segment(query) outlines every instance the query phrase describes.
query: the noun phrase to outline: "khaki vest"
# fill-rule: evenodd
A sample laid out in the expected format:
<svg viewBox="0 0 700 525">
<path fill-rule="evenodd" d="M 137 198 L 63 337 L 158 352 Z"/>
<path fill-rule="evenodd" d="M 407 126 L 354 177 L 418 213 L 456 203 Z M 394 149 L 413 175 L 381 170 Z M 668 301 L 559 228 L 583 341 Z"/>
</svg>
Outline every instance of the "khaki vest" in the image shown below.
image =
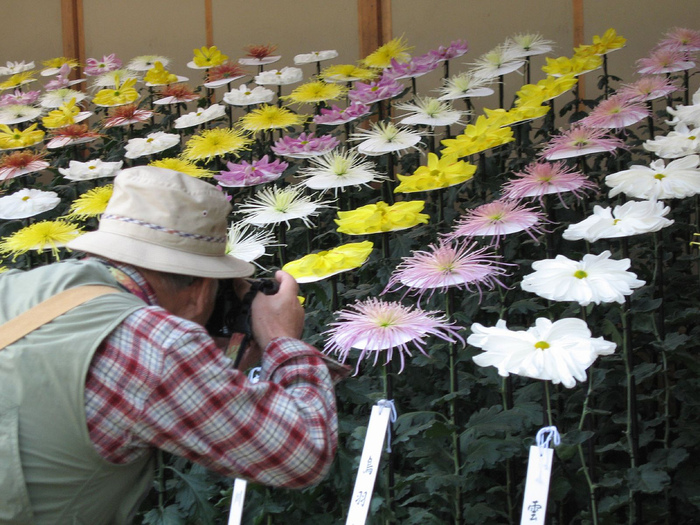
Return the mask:
<svg viewBox="0 0 700 525">
<path fill-rule="evenodd" d="M 85 379 L 91 359 L 99 344 L 127 315 L 145 304 L 130 292 L 101 296 L 71 310 L 0 351 L 0 524 L 73 524 L 92 525 L 128 523 L 142 496 L 152 483 L 153 453 L 126 465 L 115 465 L 101 458 L 93 447 L 87 430 L 84 400 Z M 11 271 L 0 275 L 0 325 L 40 302 L 65 289 L 86 284 L 117 284 L 108 269 L 100 262 L 71 260 L 28 271 Z"/>
</svg>

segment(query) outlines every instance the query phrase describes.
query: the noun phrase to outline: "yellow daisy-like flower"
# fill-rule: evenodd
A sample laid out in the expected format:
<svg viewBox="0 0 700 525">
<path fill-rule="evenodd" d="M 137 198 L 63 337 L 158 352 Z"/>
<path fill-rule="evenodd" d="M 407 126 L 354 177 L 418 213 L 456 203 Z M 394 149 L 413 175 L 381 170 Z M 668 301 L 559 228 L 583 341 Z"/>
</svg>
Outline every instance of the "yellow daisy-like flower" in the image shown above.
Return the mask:
<svg viewBox="0 0 700 525">
<path fill-rule="evenodd" d="M 609 28 L 602 36 L 596 35 L 593 38 L 593 43 L 590 45 L 583 45 L 575 49 L 575 55 L 579 55 L 586 56 L 592 54 L 599 55 L 603 55 L 611 51 L 622 48 L 626 43 L 626 38 L 619 36 L 614 28 Z"/>
<path fill-rule="evenodd" d="M 359 80 L 362 81 L 368 81 L 374 79 L 377 75 L 376 70 L 358 67 L 358 66 L 350 64 L 341 64 L 337 65 L 332 65 L 322 70 L 320 76 L 323 80 L 331 82 L 351 82 Z"/>
<path fill-rule="evenodd" d="M 24 71 L 26 72 L 18 73 L 13 75 L 7 80 L 0 82 L 0 91 L 11 89 L 15 88 L 29 81 L 34 80 L 34 72 L 30 71 Z"/>
<path fill-rule="evenodd" d="M 407 176 L 397 175 L 400 181 L 399 186 L 395 188 L 394 193 L 409 193 L 434 190 L 460 184 L 472 178 L 477 167 L 464 161 L 458 161 L 456 156 L 452 155 L 440 157 L 433 153 L 428 153 L 427 166 L 421 166 L 416 169 L 413 175 Z"/>
<path fill-rule="evenodd" d="M 508 126 L 512 124 L 541 117 L 547 114 L 550 109 L 548 105 L 542 105 L 538 103 L 532 103 L 528 104 L 522 104 L 513 108 L 506 110 L 499 108 L 492 110 L 493 109 L 484 108 L 488 121 L 495 126 Z"/>
<path fill-rule="evenodd" d="M 0 266 L 0 274 L 5 272 L 10 270 L 9 269 L 9 268 L 5 266 Z"/>
<path fill-rule="evenodd" d="M 397 37 L 383 45 L 363 59 L 362 63 L 367 67 L 382 68 L 390 67 L 392 59 L 398 62 L 407 62 L 411 58 L 408 52 L 412 47 L 408 46 L 406 41 L 401 37 Z"/>
<path fill-rule="evenodd" d="M 59 249 L 82 233 L 81 229 L 74 224 L 61 219 L 53 221 L 41 221 L 21 229 L 9 236 L 0 240 L 0 253 L 13 255 L 13 261 L 19 256 L 31 250 L 43 251 L 49 248 L 57 261 L 59 258 Z"/>
<path fill-rule="evenodd" d="M 455 155 L 459 158 L 477 153 L 505 144 L 514 140 L 512 129 L 509 127 L 500 127 L 496 121 L 489 120 L 483 115 L 478 117 L 476 123 L 467 125 L 464 132 L 452 139 L 441 140 L 441 144 L 446 147 L 442 150 L 443 155 Z"/>
<path fill-rule="evenodd" d="M 310 254 L 284 265 L 282 269 L 291 274 L 300 284 L 314 282 L 339 273 L 360 267 L 366 261 L 373 249 L 373 244 L 370 240 L 357 243 L 348 243 L 326 251 Z"/>
<path fill-rule="evenodd" d="M 101 90 L 93 97 L 93 103 L 104 106 L 116 106 L 126 104 L 133 102 L 139 98 L 139 95 L 134 86 L 137 80 L 136 78 L 127 79 L 122 83 L 120 85 L 120 78 L 115 78 L 115 87 Z"/>
<path fill-rule="evenodd" d="M 153 161 L 147 165 L 173 170 L 197 178 L 213 178 L 214 172 L 181 158 L 165 158 Z"/>
<path fill-rule="evenodd" d="M 338 227 L 336 231 L 350 235 L 360 235 L 401 230 L 409 228 L 421 223 L 428 223 L 429 215 L 420 213 L 424 208 L 426 202 L 419 200 L 414 201 L 404 201 L 389 205 L 382 201 L 375 204 L 366 205 L 351 211 L 338 211 L 338 219 L 334 219 Z"/>
<path fill-rule="evenodd" d="M 248 147 L 253 141 L 241 130 L 230 128 L 214 128 L 205 130 L 189 139 L 182 154 L 183 158 L 190 161 L 203 160 L 208 160 L 212 158 L 229 154 L 235 154 L 239 151 L 248 149 Z"/>
<path fill-rule="evenodd" d="M 11 129 L 6 125 L 0 123 L 0 149 L 10 149 L 28 147 L 38 143 L 42 141 L 45 135 L 45 131 L 36 129 L 39 123 L 35 123 L 24 130 L 20 130 L 16 128 Z"/>
<path fill-rule="evenodd" d="M 54 68 L 58 69 L 65 64 L 67 64 L 73 69 L 78 67 L 79 63 L 77 59 L 73 59 L 65 57 L 57 57 L 41 62 L 47 69 L 49 68 L 53 69 Z"/>
<path fill-rule="evenodd" d="M 150 84 L 159 86 L 162 85 L 166 85 L 174 83 L 178 81 L 178 76 L 166 70 L 161 61 L 156 61 L 153 67 L 148 71 L 144 77 L 144 81 Z"/>
<path fill-rule="evenodd" d="M 573 88 L 577 84 L 577 80 L 574 74 L 571 73 L 560 76 L 552 76 L 550 75 L 534 84 L 527 84 L 522 86 L 520 90 L 516 92 L 516 98 L 515 105 L 539 104 L 557 97 Z"/>
<path fill-rule="evenodd" d="M 84 193 L 71 204 L 67 218 L 84 219 L 100 216 L 104 213 L 113 192 L 113 185 L 106 185 L 91 189 Z"/>
<path fill-rule="evenodd" d="M 542 71 L 549 75 L 560 76 L 568 74 L 579 75 L 583 73 L 597 69 L 602 66 L 602 58 L 594 54 L 589 56 L 574 55 L 572 58 L 564 57 L 559 57 L 555 59 L 549 57 L 545 57 L 547 64 L 542 67 Z"/>
<path fill-rule="evenodd" d="M 196 66 L 209 68 L 210 67 L 218 66 L 225 62 L 229 57 L 221 53 L 217 46 L 208 47 L 204 46 L 199 49 L 194 49 L 194 58 L 193 60 Z"/>
<path fill-rule="evenodd" d="M 296 114 L 286 108 L 278 107 L 274 105 L 264 104 L 243 116 L 239 121 L 242 128 L 252 132 L 275 129 L 282 129 L 296 125 L 300 125 L 306 120 L 307 116 Z"/>
<path fill-rule="evenodd" d="M 300 104 L 307 103 L 317 103 L 332 100 L 337 100 L 347 93 L 347 89 L 337 84 L 331 83 L 327 83 L 323 81 L 313 81 L 301 85 L 294 89 L 288 96 L 284 98 Z"/>
<path fill-rule="evenodd" d="M 61 128 L 75 123 L 75 117 L 80 113 L 80 109 L 76 104 L 76 99 L 72 98 L 70 101 L 60 106 L 55 110 L 50 111 L 47 116 L 43 117 L 42 122 L 45 127 L 49 129 Z"/>
</svg>

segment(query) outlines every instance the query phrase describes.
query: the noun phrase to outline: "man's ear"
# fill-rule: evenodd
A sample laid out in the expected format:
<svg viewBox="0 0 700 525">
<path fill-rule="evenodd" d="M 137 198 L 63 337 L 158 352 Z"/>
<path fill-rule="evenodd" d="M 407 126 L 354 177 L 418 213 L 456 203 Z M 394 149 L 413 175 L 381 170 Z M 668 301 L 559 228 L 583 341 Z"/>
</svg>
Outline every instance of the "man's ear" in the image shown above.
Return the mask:
<svg viewBox="0 0 700 525">
<path fill-rule="evenodd" d="M 215 302 L 215 298 L 218 286 L 218 280 L 211 278 L 199 278 L 187 288 L 187 292 L 188 310 L 186 318 L 197 322 L 202 325 L 206 324 L 212 314 Z"/>
</svg>

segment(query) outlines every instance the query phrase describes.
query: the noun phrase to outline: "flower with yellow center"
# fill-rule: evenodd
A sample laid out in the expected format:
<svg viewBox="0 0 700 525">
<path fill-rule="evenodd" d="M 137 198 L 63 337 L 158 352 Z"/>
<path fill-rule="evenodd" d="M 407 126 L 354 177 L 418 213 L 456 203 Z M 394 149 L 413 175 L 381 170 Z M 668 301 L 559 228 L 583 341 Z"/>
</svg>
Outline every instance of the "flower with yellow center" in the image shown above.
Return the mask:
<svg viewBox="0 0 700 525">
<path fill-rule="evenodd" d="M 569 74 L 576 76 L 589 71 L 595 70 L 602 66 L 602 58 L 594 54 L 589 56 L 574 55 L 572 58 L 564 57 L 559 57 L 555 59 L 549 57 L 545 57 L 547 64 L 542 67 L 542 71 L 549 75 L 558 76 Z"/>
<path fill-rule="evenodd" d="M 609 28 L 602 36 L 596 35 L 593 38 L 593 43 L 590 45 L 585 45 L 575 48 L 575 55 L 584 55 L 584 56 L 592 54 L 599 55 L 603 55 L 614 50 L 621 49 L 626 43 L 626 38 L 619 36 L 614 28 Z"/>
<path fill-rule="evenodd" d="M 400 63 L 409 61 L 411 57 L 408 51 L 413 48 L 408 46 L 406 41 L 402 37 L 398 37 L 391 40 L 377 49 L 362 60 L 363 64 L 368 67 L 381 68 L 386 68 L 390 66 L 392 59 Z"/>
<path fill-rule="evenodd" d="M 42 118 L 43 125 L 48 129 L 58 128 L 73 124 L 75 123 L 75 119 L 80 112 L 80 108 L 76 104 L 76 99 L 74 98 L 62 105 L 57 109 L 52 111 L 46 116 Z"/>
<path fill-rule="evenodd" d="M 366 205 L 351 211 L 338 211 L 338 219 L 334 219 L 338 227 L 336 231 L 350 235 L 360 235 L 401 230 L 413 227 L 421 223 L 428 223 L 429 215 L 420 213 L 424 208 L 426 202 L 418 200 L 416 201 L 403 201 L 390 205 L 382 201 L 375 204 Z"/>
<path fill-rule="evenodd" d="M 43 251 L 49 248 L 57 261 L 59 257 L 59 249 L 82 233 L 81 229 L 72 223 L 60 219 L 53 221 L 41 221 L 21 229 L 11 235 L 0 240 L 0 254 L 12 255 L 14 260 L 19 256 L 31 250 Z"/>
<path fill-rule="evenodd" d="M 18 73 L 13 75 L 7 80 L 0 83 L 0 91 L 16 88 L 24 84 L 35 81 L 34 77 L 34 73 L 31 71 L 25 71 L 27 72 Z"/>
<path fill-rule="evenodd" d="M 209 160 L 215 157 L 222 156 L 229 154 L 237 154 L 237 151 L 246 150 L 253 141 L 241 130 L 230 128 L 214 128 L 205 130 L 189 139 L 182 154 L 183 158 L 190 161 L 203 160 Z"/>
<path fill-rule="evenodd" d="M 561 76 L 554 76 L 550 75 L 534 84 L 527 84 L 522 86 L 520 90 L 516 92 L 516 98 L 515 105 L 518 106 L 531 103 L 535 103 L 539 104 L 557 97 L 570 90 L 576 85 L 577 79 L 573 73 L 569 73 Z"/>
<path fill-rule="evenodd" d="M 0 149 L 11 149 L 27 147 L 31 146 L 40 142 L 44 139 L 45 132 L 37 129 L 38 123 L 35 123 L 24 130 L 20 130 L 16 128 L 11 129 L 6 125 L 0 123 Z"/>
<path fill-rule="evenodd" d="M 550 106 L 546 105 L 541 105 L 539 102 L 533 101 L 528 104 L 523 104 L 507 110 L 500 108 L 493 110 L 484 107 L 484 111 L 487 115 L 488 121 L 493 123 L 494 126 L 508 126 L 512 124 L 542 117 L 548 113 Z"/>
<path fill-rule="evenodd" d="M 58 69 L 65 64 L 69 65 L 71 69 L 78 67 L 79 63 L 77 59 L 73 59 L 65 57 L 56 57 L 42 62 L 46 69 Z"/>
<path fill-rule="evenodd" d="M 310 103 L 317 103 L 332 100 L 336 100 L 340 98 L 346 93 L 347 89 L 337 84 L 329 83 L 320 80 L 306 83 L 299 86 L 292 91 L 288 96 L 283 98 L 299 104 Z"/>
<path fill-rule="evenodd" d="M 400 181 L 399 186 L 394 189 L 394 193 L 409 193 L 434 190 L 460 184 L 472 178 L 476 170 L 476 166 L 470 164 L 464 161 L 458 161 L 456 155 L 451 155 L 440 157 L 433 153 L 428 153 L 428 159 L 427 166 L 420 166 L 415 170 L 414 174 L 409 176 L 397 175 Z"/>
<path fill-rule="evenodd" d="M 144 77 L 144 81 L 149 84 L 156 86 L 172 84 L 178 81 L 178 76 L 166 70 L 161 61 L 156 61 L 153 67 L 148 71 Z"/>
<path fill-rule="evenodd" d="M 216 46 L 208 47 L 204 46 L 199 49 L 194 49 L 194 57 L 193 61 L 196 66 L 200 68 L 208 68 L 221 65 L 229 58 L 227 55 L 223 55 Z"/>
<path fill-rule="evenodd" d="M 130 78 L 121 83 L 118 77 L 115 80 L 115 87 L 100 90 L 93 98 L 93 103 L 97 105 L 105 106 L 109 107 L 127 104 L 133 102 L 139 98 L 139 94 L 133 86 L 136 84 L 136 78 Z"/>
<path fill-rule="evenodd" d="M 330 250 L 309 254 L 287 264 L 281 269 L 291 274 L 300 283 L 306 283 L 315 282 L 334 275 L 360 267 L 367 259 L 373 250 L 373 244 L 370 240 L 357 243 L 350 243 L 339 246 Z"/>
<path fill-rule="evenodd" d="M 482 115 L 478 117 L 476 123 L 467 125 L 463 134 L 457 136 L 453 139 L 446 139 L 441 141 L 441 144 L 446 147 L 443 150 L 443 155 L 450 155 L 454 154 L 458 157 L 463 157 L 477 153 L 505 144 L 514 140 L 512 129 L 509 127 L 502 127 L 496 122 Z"/>
<path fill-rule="evenodd" d="M 376 71 L 350 64 L 340 64 L 329 66 L 322 70 L 320 77 L 327 82 L 340 82 L 367 81 L 374 79 L 377 75 Z"/>
<path fill-rule="evenodd" d="M 166 158 L 153 161 L 147 165 L 173 170 L 197 178 L 212 178 L 214 173 L 210 170 L 199 166 L 187 160 L 179 158 Z"/>
<path fill-rule="evenodd" d="M 294 113 L 287 108 L 279 107 L 273 105 L 265 104 L 251 111 L 241 118 L 239 122 L 242 128 L 248 131 L 254 132 L 266 130 L 279 129 L 300 125 L 306 120 L 307 116 Z"/>
<path fill-rule="evenodd" d="M 92 217 L 97 217 L 103 214 L 112 195 L 113 191 L 113 185 L 106 185 L 93 188 L 84 193 L 71 204 L 67 218 L 72 219 L 86 219 Z"/>
</svg>

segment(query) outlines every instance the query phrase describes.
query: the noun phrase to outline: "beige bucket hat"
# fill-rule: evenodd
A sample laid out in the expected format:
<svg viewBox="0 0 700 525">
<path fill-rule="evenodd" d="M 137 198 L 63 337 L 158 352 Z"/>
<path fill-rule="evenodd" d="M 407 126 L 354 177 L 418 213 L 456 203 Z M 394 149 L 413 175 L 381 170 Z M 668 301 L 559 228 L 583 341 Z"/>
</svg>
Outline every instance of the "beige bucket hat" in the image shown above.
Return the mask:
<svg viewBox="0 0 700 525">
<path fill-rule="evenodd" d="M 113 194 L 100 221 L 98 230 L 84 234 L 68 243 L 68 248 L 153 270 L 201 277 L 222 278 L 244 277 L 254 273 L 254 266 L 226 254 L 227 220 L 231 207 L 223 193 L 210 184 L 176 171 L 149 166 L 139 166 L 121 171 L 115 178 Z"/>
</svg>

